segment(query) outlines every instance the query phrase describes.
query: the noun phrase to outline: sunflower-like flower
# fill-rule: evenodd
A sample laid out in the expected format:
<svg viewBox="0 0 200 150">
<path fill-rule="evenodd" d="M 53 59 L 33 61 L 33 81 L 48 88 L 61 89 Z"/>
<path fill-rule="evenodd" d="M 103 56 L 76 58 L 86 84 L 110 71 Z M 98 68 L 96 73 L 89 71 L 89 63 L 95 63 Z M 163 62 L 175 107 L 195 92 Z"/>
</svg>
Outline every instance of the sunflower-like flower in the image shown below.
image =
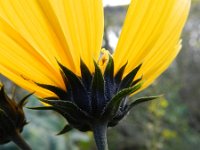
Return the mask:
<svg viewBox="0 0 200 150">
<path fill-rule="evenodd" d="M 156 97 L 142 98 L 132 102 L 127 100 L 128 96 L 144 89 L 148 86 L 167 68 L 177 55 L 181 48 L 180 36 L 188 15 L 191 0 L 132 0 L 129 7 L 116 49 L 113 54 L 109 54 L 105 49 L 101 50 L 103 35 L 103 9 L 102 0 L 14 0 L 0 0 L 0 67 L 1 73 L 22 87 L 36 94 L 43 102 L 51 105 L 37 109 L 52 109 L 60 113 L 66 118 L 69 123 L 62 132 L 63 133 L 71 128 L 76 128 L 82 131 L 94 131 L 97 147 L 103 150 L 106 144 L 105 139 L 106 127 L 116 125 L 132 107 L 141 102 L 153 99 Z"/>
<path fill-rule="evenodd" d="M 4 90 L 4 86 L 0 83 L 0 144 L 4 144 L 9 142 L 12 141 L 16 143 L 19 147 L 26 149 L 30 149 L 29 147 L 23 139 L 20 134 L 21 133 L 25 125 L 27 124 L 23 110 L 23 106 L 25 105 L 26 101 L 26 99 L 31 95 L 28 95 L 25 97 L 18 103 L 14 100 L 9 98 L 5 92 Z"/>
</svg>

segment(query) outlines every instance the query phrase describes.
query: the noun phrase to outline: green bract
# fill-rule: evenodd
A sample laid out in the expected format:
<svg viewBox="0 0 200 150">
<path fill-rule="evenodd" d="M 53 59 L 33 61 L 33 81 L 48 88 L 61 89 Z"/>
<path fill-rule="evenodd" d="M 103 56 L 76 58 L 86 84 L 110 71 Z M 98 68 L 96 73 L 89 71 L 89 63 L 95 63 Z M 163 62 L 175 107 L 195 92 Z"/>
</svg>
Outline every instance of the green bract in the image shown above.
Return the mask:
<svg viewBox="0 0 200 150">
<path fill-rule="evenodd" d="M 94 60 L 95 72 L 91 73 L 88 68 L 82 60 L 80 65 L 81 71 L 81 77 L 78 76 L 71 71 L 67 68 L 58 62 L 61 69 L 61 73 L 67 90 L 65 91 L 57 87 L 50 85 L 36 83 L 41 87 L 47 89 L 51 91 L 57 95 L 57 97 L 48 97 L 44 99 L 39 99 L 41 101 L 50 105 L 51 106 L 37 107 L 31 109 L 50 110 L 54 110 L 61 114 L 61 115 L 65 117 L 69 124 L 65 126 L 65 127 L 59 134 L 65 133 L 66 132 L 73 128 L 75 128 L 81 131 L 93 131 L 94 126 L 98 124 L 104 124 L 104 126 L 108 127 L 117 125 L 120 120 L 124 117 L 133 106 L 139 103 L 157 98 L 158 97 L 151 97 L 139 99 L 135 101 L 131 102 L 127 100 L 129 95 L 139 90 L 142 85 L 141 79 L 143 78 L 135 79 L 136 75 L 141 66 L 140 65 L 134 69 L 122 79 L 123 75 L 126 64 L 120 68 L 118 72 L 114 76 L 114 62 L 111 56 L 109 56 L 109 60 L 103 75 L 101 70 L 97 63 Z"/>
<path fill-rule="evenodd" d="M 4 144 L 14 139 L 11 139 L 17 134 L 22 131 L 24 126 L 27 124 L 23 110 L 23 107 L 25 103 L 26 98 L 30 96 L 31 95 L 29 95 L 25 97 L 18 103 L 16 103 L 16 101 L 9 98 L 6 94 L 2 85 L 0 88 L 0 144 Z"/>
</svg>

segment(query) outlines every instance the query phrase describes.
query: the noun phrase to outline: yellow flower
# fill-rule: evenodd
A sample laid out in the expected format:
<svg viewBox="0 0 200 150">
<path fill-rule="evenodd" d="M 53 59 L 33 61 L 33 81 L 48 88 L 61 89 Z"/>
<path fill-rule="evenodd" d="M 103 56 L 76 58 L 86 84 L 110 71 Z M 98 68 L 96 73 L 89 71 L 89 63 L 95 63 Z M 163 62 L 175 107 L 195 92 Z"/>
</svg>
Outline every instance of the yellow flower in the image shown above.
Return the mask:
<svg viewBox="0 0 200 150">
<path fill-rule="evenodd" d="M 172 139 L 177 137 L 177 133 L 175 131 L 168 129 L 164 129 L 161 134 L 163 138 L 168 139 Z"/>
<path fill-rule="evenodd" d="M 43 97 L 48 97 L 54 94 L 36 85 L 34 82 L 53 85 L 60 88 L 65 89 L 64 83 L 61 75 L 57 60 L 62 64 L 79 76 L 81 75 L 80 68 L 80 59 L 82 59 L 88 67 L 91 72 L 94 72 L 93 60 L 98 61 L 101 49 L 103 33 L 103 11 L 102 0 L 23 0 L 0 0 L 0 67 L 1 73 L 22 87 L 30 91 L 35 91 L 38 96 Z M 177 55 L 181 47 L 180 35 L 186 20 L 190 6 L 190 0 L 132 0 L 128 10 L 127 14 L 117 46 L 113 54 L 115 73 L 127 62 L 128 62 L 123 76 L 127 75 L 130 71 L 141 63 L 143 64 L 136 77 L 137 78 L 143 76 L 144 83 L 141 90 L 145 88 L 153 82 L 169 65 Z"/>
<path fill-rule="evenodd" d="M 63 115 L 67 120 L 69 124 L 59 134 L 65 133 L 73 127 L 82 131 L 93 131 L 98 149 L 102 150 L 106 149 L 106 130 L 108 126 L 115 126 L 127 113 L 131 108 L 139 103 L 157 98 L 155 97 L 140 98 L 132 102 L 127 101 L 128 95 L 135 93 L 145 88 L 153 82 L 171 63 L 178 53 L 181 47 L 180 36 L 188 15 L 191 0 L 132 0 L 128 10 L 127 14 L 117 46 L 112 56 L 104 48 L 102 51 L 102 57 L 100 54 L 103 36 L 103 9 L 102 0 L 0 0 L 0 69 L 1 73 L 22 87 L 32 92 L 34 91 L 37 96 L 44 98 L 40 100 L 51 105 L 33 109 L 51 109 L 56 111 Z"/>
</svg>

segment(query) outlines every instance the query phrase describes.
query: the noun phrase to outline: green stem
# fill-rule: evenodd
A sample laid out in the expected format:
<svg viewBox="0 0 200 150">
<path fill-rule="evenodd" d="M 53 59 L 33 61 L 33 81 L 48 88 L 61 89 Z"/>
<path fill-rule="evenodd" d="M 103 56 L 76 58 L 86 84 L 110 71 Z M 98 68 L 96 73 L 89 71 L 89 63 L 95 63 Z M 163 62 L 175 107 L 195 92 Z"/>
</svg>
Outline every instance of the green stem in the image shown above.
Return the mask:
<svg viewBox="0 0 200 150">
<path fill-rule="evenodd" d="M 30 147 L 22 137 L 20 133 L 17 131 L 16 130 L 16 134 L 12 137 L 12 141 L 22 150 L 31 150 L 31 148 Z"/>
<path fill-rule="evenodd" d="M 97 124 L 93 126 L 93 131 L 96 144 L 98 150 L 108 150 L 107 137 L 107 123 L 103 123 L 105 124 Z"/>
</svg>

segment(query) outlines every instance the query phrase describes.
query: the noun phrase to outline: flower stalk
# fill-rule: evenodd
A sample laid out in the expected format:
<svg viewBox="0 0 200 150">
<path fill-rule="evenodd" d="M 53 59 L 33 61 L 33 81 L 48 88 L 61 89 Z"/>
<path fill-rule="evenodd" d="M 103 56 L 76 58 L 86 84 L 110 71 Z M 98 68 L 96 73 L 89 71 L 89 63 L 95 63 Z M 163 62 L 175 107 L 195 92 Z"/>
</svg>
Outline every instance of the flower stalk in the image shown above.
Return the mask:
<svg viewBox="0 0 200 150">
<path fill-rule="evenodd" d="M 58 62 L 62 73 L 63 80 L 66 81 L 66 91 L 57 87 L 50 85 L 36 83 L 37 85 L 50 91 L 54 93 L 58 96 L 56 97 L 39 98 L 41 102 L 49 104 L 49 106 L 39 107 L 28 107 L 36 110 L 53 110 L 61 114 L 66 119 L 68 123 L 64 128 L 59 134 L 63 134 L 74 128 L 84 132 L 87 131 L 93 131 L 95 140 L 98 150 L 108 150 L 107 137 L 107 128 L 115 126 L 123 119 L 132 107 L 143 102 L 153 100 L 159 97 L 145 97 L 131 102 L 127 101 L 129 95 L 137 91 L 141 88 L 142 84 L 142 78 L 136 78 L 136 75 L 142 65 L 139 65 L 123 78 L 124 69 L 126 68 L 126 64 L 114 75 L 114 62 L 112 56 L 108 54 L 108 59 L 103 73 L 99 64 L 94 61 L 94 65 L 95 69 L 94 73 L 90 72 L 86 64 L 82 60 L 80 65 L 81 71 L 82 76 L 78 76 L 70 70 Z"/>
<path fill-rule="evenodd" d="M 17 131 L 16 132 L 11 138 L 12 141 L 22 150 L 31 150 L 31 148 L 23 138 L 20 133 L 21 132 Z"/>
<path fill-rule="evenodd" d="M 102 123 L 98 124 L 95 124 L 93 127 L 93 131 L 94 137 L 96 144 L 98 150 L 108 150 L 107 137 L 107 123 Z"/>
<path fill-rule="evenodd" d="M 15 100 L 10 98 L 6 93 L 2 84 L 0 84 L 0 144 L 4 144 L 12 141 L 20 148 L 23 150 L 31 150 L 30 146 L 27 144 L 20 134 L 23 130 L 24 126 L 27 124 L 25 116 L 23 109 L 23 107 L 26 103 L 26 99 L 33 94 L 30 94 L 26 96 L 20 101 L 17 103 Z"/>
<path fill-rule="evenodd" d="M 190 8 L 191 0 L 146 0 L 140 1 L 132 0 L 128 9 L 125 21 L 119 39 L 118 43 L 112 55 L 104 50 L 101 58 L 99 53 L 102 45 L 104 24 L 103 0 L 86 0 L 85 4 L 79 1 L 61 0 L 57 1 L 53 0 L 34 0 L 7 1 L 0 0 L 0 69 L 2 74 L 13 81 L 20 86 L 36 94 L 41 102 L 48 104 L 48 106 L 38 107 L 31 109 L 48 110 L 53 110 L 61 114 L 69 122 L 59 134 L 63 134 L 74 128 L 84 132 L 92 130 L 99 150 L 104 150 L 108 149 L 106 137 L 106 128 L 116 126 L 133 107 L 144 102 L 156 99 L 158 97 L 143 97 L 132 101 L 128 101 L 128 97 L 148 87 L 161 73 L 165 71 L 170 64 L 174 59 L 180 50 L 181 46 L 180 36 L 187 18 Z M 18 104 L 11 98 L 4 94 L 3 88 L 0 88 L 0 144 L 8 142 L 12 140 L 11 136 L 17 131 L 21 132 L 26 122 L 22 107 L 24 103 L 24 100 Z M 16 137 L 16 143 L 23 143 L 20 137 Z"/>
</svg>

